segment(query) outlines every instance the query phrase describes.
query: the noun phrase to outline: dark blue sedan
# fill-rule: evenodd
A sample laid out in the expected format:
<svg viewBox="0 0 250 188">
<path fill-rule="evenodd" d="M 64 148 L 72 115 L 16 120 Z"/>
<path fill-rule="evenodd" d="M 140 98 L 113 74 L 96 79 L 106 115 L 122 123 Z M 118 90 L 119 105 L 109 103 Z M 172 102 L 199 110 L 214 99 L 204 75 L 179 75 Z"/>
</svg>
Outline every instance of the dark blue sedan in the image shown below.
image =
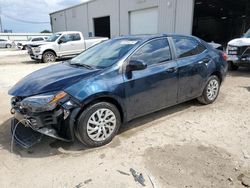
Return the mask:
<svg viewBox="0 0 250 188">
<path fill-rule="evenodd" d="M 73 141 L 75 137 L 88 147 L 96 147 L 109 143 L 116 134 L 121 124 L 143 115 L 196 98 L 203 104 L 209 104 L 214 102 L 219 94 L 220 86 L 225 77 L 227 70 L 226 57 L 224 53 L 215 49 L 211 46 L 198 38 L 190 36 L 170 35 L 161 34 L 157 35 L 146 35 L 121 37 L 106 41 L 87 50 L 73 59 L 37 71 L 25 77 L 9 90 L 9 94 L 13 96 L 11 100 L 12 107 L 11 111 L 14 115 L 12 122 L 12 132 L 16 142 L 27 148 L 41 140 L 41 136 L 45 135 L 66 141 Z"/>
</svg>

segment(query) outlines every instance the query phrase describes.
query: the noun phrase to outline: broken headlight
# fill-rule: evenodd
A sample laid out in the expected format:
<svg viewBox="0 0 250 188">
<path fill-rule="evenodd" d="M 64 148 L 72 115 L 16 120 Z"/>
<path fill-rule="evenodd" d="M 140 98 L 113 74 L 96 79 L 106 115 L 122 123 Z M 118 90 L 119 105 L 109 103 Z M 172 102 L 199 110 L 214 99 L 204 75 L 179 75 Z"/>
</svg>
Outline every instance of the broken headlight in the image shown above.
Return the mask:
<svg viewBox="0 0 250 188">
<path fill-rule="evenodd" d="M 33 51 L 36 53 L 39 53 L 41 51 L 41 47 L 36 47 L 34 49 L 33 47 Z"/>
<path fill-rule="evenodd" d="M 21 104 L 22 108 L 27 109 L 32 112 L 36 113 L 37 112 L 51 111 L 56 108 L 57 104 L 57 102 L 67 96 L 68 95 L 64 92 L 60 92 L 56 94 L 43 94 L 30 97 L 28 97 L 21 101 Z"/>
</svg>

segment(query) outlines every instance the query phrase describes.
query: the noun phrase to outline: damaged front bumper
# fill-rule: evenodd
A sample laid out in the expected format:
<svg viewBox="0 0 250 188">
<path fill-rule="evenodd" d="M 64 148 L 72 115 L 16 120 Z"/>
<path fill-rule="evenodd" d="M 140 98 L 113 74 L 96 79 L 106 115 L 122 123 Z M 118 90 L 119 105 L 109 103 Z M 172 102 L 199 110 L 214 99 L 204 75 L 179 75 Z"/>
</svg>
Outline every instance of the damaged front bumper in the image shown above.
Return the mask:
<svg viewBox="0 0 250 188">
<path fill-rule="evenodd" d="M 65 100 L 56 106 L 56 108 L 50 111 L 46 111 L 37 113 L 31 112 L 26 109 L 23 109 L 21 105 L 17 101 L 14 105 L 12 102 L 12 108 L 11 112 L 14 116 L 11 122 L 11 130 L 13 137 L 17 143 L 25 148 L 28 148 L 40 142 L 42 138 L 42 135 L 44 135 L 57 139 L 68 142 L 74 141 L 74 126 L 76 118 L 80 111 L 81 107 L 77 103 L 73 102 L 69 99 Z"/>
</svg>

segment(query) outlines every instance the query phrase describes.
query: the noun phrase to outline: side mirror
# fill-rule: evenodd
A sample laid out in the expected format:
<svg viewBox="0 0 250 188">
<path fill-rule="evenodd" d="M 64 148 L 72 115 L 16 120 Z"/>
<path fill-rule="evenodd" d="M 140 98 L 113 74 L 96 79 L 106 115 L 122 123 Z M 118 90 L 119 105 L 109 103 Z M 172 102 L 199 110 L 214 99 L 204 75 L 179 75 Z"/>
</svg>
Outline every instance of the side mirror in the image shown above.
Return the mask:
<svg viewBox="0 0 250 188">
<path fill-rule="evenodd" d="M 127 72 L 132 71 L 143 70 L 147 68 L 147 64 L 141 60 L 130 60 L 127 66 Z"/>
<path fill-rule="evenodd" d="M 61 39 L 58 40 L 58 44 L 66 43 L 67 41 L 61 38 Z"/>
<path fill-rule="evenodd" d="M 130 71 L 142 70 L 147 68 L 147 64 L 141 60 L 130 60 L 127 66 L 127 69 L 125 70 Z"/>
</svg>

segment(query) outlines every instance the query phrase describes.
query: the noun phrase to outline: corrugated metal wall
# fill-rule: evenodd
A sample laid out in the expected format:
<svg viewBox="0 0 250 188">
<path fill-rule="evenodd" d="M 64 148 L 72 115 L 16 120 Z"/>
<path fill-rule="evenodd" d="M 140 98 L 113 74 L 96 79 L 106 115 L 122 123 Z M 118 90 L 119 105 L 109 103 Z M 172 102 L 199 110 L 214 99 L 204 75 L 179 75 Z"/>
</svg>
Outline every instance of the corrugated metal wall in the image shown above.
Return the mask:
<svg viewBox="0 0 250 188">
<path fill-rule="evenodd" d="M 85 36 L 88 36 L 88 32 L 89 32 L 87 16 L 88 16 L 87 11 L 87 4 L 83 4 L 82 6 L 78 6 L 71 9 L 69 9 L 65 10 L 66 28 L 66 30 L 79 31 L 83 32 L 84 37 Z"/>
<path fill-rule="evenodd" d="M 194 0 L 95 0 L 93 1 L 60 11 L 51 14 L 52 27 L 52 31 L 55 32 L 67 30 L 77 30 L 82 31 L 85 37 L 88 37 L 90 32 L 94 33 L 94 26 L 93 19 L 96 18 L 106 16 L 110 16 L 111 37 L 130 34 L 130 30 L 129 15 L 131 11 L 140 10 L 149 8 L 158 7 L 159 14 L 158 21 L 158 33 L 169 33 L 190 34 L 192 33 L 193 13 L 194 4 Z"/>
<path fill-rule="evenodd" d="M 177 1 L 176 6 L 177 6 L 176 10 L 176 14 L 175 19 L 176 17 L 175 24 L 175 32 L 181 34 L 192 34 L 193 19 L 194 5 L 194 1 L 196 0 L 175 0 Z"/>
</svg>

